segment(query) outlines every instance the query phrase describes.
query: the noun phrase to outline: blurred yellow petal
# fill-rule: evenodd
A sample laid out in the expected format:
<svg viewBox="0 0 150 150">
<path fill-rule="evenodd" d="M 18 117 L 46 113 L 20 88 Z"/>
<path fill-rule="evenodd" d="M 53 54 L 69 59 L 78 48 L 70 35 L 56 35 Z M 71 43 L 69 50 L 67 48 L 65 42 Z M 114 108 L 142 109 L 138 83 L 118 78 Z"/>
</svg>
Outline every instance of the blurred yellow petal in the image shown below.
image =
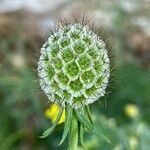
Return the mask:
<svg viewBox="0 0 150 150">
<path fill-rule="evenodd" d="M 60 110 L 60 106 L 56 104 L 53 104 L 53 105 L 49 107 L 49 108 L 45 110 L 44 115 L 54 123 Z M 64 109 L 61 117 L 58 123 L 59 124 L 65 122 L 65 109 Z"/>
<path fill-rule="evenodd" d="M 133 136 L 134 137 L 131 137 L 129 141 L 129 145 L 131 150 L 137 150 L 137 149 L 139 142 L 137 137 Z"/>
<path fill-rule="evenodd" d="M 127 116 L 132 118 L 136 117 L 139 113 L 138 107 L 136 105 L 132 104 L 127 104 L 124 109 L 124 111 Z"/>
</svg>

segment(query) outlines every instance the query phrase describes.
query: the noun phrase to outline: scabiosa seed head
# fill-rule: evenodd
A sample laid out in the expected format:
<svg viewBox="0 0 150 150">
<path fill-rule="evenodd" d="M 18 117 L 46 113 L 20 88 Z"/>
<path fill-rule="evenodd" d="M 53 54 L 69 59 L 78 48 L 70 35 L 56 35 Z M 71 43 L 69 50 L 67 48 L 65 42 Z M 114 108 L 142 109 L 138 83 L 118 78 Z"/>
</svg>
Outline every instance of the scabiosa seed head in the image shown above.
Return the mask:
<svg viewBox="0 0 150 150">
<path fill-rule="evenodd" d="M 41 50 L 41 54 L 38 63 L 38 74 L 41 88 L 45 93 L 48 97 L 50 101 L 58 103 L 63 106 L 67 103 L 74 108 L 78 108 L 92 103 L 97 100 L 102 96 L 104 96 L 106 88 L 108 84 L 109 74 L 110 74 L 109 61 L 108 53 L 105 47 L 105 43 L 93 32 L 86 26 L 79 24 L 70 24 L 60 29 L 48 38 L 48 41 L 42 46 Z"/>
</svg>

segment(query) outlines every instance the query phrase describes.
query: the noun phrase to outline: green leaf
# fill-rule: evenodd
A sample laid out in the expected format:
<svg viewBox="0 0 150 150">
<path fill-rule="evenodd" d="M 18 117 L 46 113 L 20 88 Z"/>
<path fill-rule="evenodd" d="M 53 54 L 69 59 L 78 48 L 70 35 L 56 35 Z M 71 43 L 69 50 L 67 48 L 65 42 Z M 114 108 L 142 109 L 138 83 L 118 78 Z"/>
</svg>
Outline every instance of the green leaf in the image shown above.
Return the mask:
<svg viewBox="0 0 150 150">
<path fill-rule="evenodd" d="M 80 122 L 79 123 L 79 136 L 81 145 L 84 149 L 84 144 L 85 146 L 84 141 L 84 128 Z"/>
<path fill-rule="evenodd" d="M 75 111 L 77 119 L 79 120 L 81 124 L 94 134 L 101 139 L 102 139 L 107 142 L 110 143 L 111 143 L 109 139 L 93 126 L 83 114 L 82 116 L 82 112 L 81 114 L 79 110 L 77 110 Z"/>
<path fill-rule="evenodd" d="M 67 104 L 67 108 L 66 115 L 67 113 L 66 120 L 64 125 L 64 129 L 63 133 L 62 138 L 59 144 L 60 145 L 63 143 L 67 136 L 69 132 L 72 118 L 73 109 L 68 105 Z"/>
<path fill-rule="evenodd" d="M 88 117 L 91 124 L 94 125 L 94 123 L 92 119 L 90 111 L 89 106 L 86 106 L 85 109 L 86 112 Z"/>
<path fill-rule="evenodd" d="M 51 127 L 45 131 L 42 135 L 43 136 L 38 137 L 40 138 L 44 138 L 48 136 L 50 133 L 51 135 L 51 133 L 54 129 L 58 123 L 61 117 L 63 112 L 63 108 L 60 108 L 60 110 L 55 122 L 54 123 L 52 126 L 53 127 Z"/>
</svg>

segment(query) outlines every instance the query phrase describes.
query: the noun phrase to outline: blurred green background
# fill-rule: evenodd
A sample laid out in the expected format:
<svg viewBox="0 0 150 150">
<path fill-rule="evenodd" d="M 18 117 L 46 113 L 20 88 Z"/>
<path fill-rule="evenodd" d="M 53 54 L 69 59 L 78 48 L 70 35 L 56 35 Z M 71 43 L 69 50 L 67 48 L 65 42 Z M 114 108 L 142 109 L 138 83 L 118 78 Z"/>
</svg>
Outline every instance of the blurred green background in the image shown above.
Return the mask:
<svg viewBox="0 0 150 150">
<path fill-rule="evenodd" d="M 38 138 L 51 124 L 51 120 L 44 115 L 44 111 L 49 108 L 50 104 L 46 96 L 40 90 L 37 75 L 37 62 L 38 50 L 48 35 L 48 28 L 55 25 L 53 24 L 62 17 L 69 17 L 74 14 L 78 15 L 83 14 L 90 16 L 94 16 L 92 20 L 98 26 L 102 26 L 107 33 L 109 38 L 108 40 L 111 45 L 112 63 L 114 67 L 107 92 L 108 94 L 97 102 L 91 105 L 92 114 L 97 127 L 107 135 L 113 143 L 111 145 L 104 143 L 93 135 L 86 133 L 85 138 L 86 140 L 85 145 L 87 150 L 150 150 L 150 12 L 150 0 L 91 0 L 36 0 L 0 0 L 0 150 L 58 150 L 67 150 L 67 142 L 60 147 L 57 146 L 62 134 L 62 124 L 58 125 L 54 133 L 44 140 Z"/>
</svg>

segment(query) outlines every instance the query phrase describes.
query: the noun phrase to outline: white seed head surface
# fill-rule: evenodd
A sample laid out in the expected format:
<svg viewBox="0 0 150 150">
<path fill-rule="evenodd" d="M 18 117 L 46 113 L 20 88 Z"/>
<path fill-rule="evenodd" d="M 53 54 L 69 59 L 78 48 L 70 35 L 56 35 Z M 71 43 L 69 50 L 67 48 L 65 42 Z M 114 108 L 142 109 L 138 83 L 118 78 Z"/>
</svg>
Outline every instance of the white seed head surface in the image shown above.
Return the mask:
<svg viewBox="0 0 150 150">
<path fill-rule="evenodd" d="M 42 91 L 44 91 L 48 98 L 51 102 L 55 102 L 65 106 L 65 103 L 69 103 L 73 108 L 78 108 L 92 103 L 97 100 L 102 96 L 104 96 L 106 88 L 107 87 L 110 74 L 109 60 L 108 53 L 105 47 L 105 44 L 94 32 L 90 31 L 88 27 L 80 24 L 74 24 L 62 28 L 48 38 L 48 41 L 42 46 L 40 55 L 38 63 L 38 72 L 39 80 Z"/>
</svg>

